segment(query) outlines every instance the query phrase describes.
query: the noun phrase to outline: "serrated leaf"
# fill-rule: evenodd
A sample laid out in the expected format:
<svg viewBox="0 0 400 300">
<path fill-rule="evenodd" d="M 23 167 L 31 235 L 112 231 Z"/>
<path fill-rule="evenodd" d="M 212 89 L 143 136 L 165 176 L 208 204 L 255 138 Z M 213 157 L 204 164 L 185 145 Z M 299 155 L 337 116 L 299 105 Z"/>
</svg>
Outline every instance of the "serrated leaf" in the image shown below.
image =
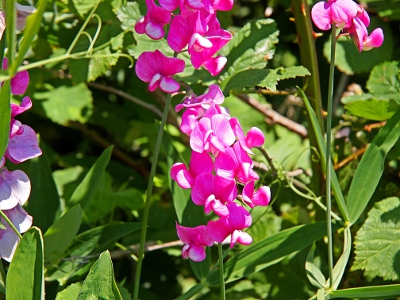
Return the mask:
<svg viewBox="0 0 400 300">
<path fill-rule="evenodd" d="M 134 37 L 138 44 L 127 47 L 128 53 L 136 59 L 138 58 L 140 54 L 146 51 L 154 51 L 157 49 L 167 56 L 172 57 L 173 55 L 173 51 L 168 45 L 166 40 L 165 39 L 155 40 L 150 39 L 147 35 L 134 33 Z"/>
<path fill-rule="evenodd" d="M 364 210 L 372 196 L 378 184 L 384 169 L 384 163 L 387 154 L 399 138 L 400 134 L 400 110 L 398 110 L 387 122 L 385 126 L 376 135 L 363 156 L 357 168 L 348 194 L 347 203 L 350 219 L 349 221 L 353 224 L 356 222 Z"/>
<path fill-rule="evenodd" d="M 221 49 L 220 54 L 227 57 L 227 63 L 220 77 L 222 80 L 234 73 L 249 69 L 263 69 L 275 53 L 275 44 L 278 43 L 278 36 L 279 32 L 276 27 L 276 23 L 271 19 L 263 19 L 248 23 L 232 36 L 233 37 L 224 48 Z"/>
<path fill-rule="evenodd" d="M 388 94 L 394 95 L 392 97 L 398 97 L 392 99 L 400 101 L 400 95 L 399 97 L 400 89 L 400 78 L 399 61 L 393 61 L 391 62 L 385 62 L 374 67 L 367 82 L 367 87 L 370 93 L 377 95 Z"/>
<path fill-rule="evenodd" d="M 291 78 L 301 77 L 310 76 L 311 74 L 308 69 L 302 66 L 291 66 L 284 68 L 282 67 L 275 69 L 277 73 L 278 77 L 278 80 L 290 79 Z"/>
<path fill-rule="evenodd" d="M 51 119 L 54 122 L 65 126 L 70 121 L 78 121 L 84 124 L 89 118 L 93 108 L 93 101 L 91 92 L 84 83 L 82 83 L 72 87 L 62 86 L 50 91 L 41 93 L 35 93 L 34 96 L 36 99 L 45 100 L 40 103 L 45 111 L 47 117 Z"/>
<path fill-rule="evenodd" d="M 393 197 L 377 202 L 368 214 L 368 217 L 363 225 L 357 233 L 355 240 L 355 261 L 352 270 L 363 269 L 373 276 L 378 276 L 382 277 L 386 280 L 400 280 L 399 271 L 400 261 L 398 255 L 398 250 L 400 247 L 400 198 Z"/>
<path fill-rule="evenodd" d="M 352 101 L 345 106 L 346 109 L 350 114 L 370 120 L 380 121 L 384 121 L 390 119 L 393 115 L 400 107 L 398 103 L 392 100 L 382 99 L 377 99 L 371 98 L 364 100 Z"/>
<path fill-rule="evenodd" d="M 57 300 L 76 300 L 79 293 L 81 287 L 81 283 L 79 281 L 78 283 L 74 283 L 70 285 L 66 288 L 57 294 L 56 299 Z"/>
<path fill-rule="evenodd" d="M 116 14 L 117 18 L 121 21 L 121 28 L 125 30 L 129 30 L 133 32 L 134 32 L 134 26 L 137 20 L 140 18 L 141 14 L 139 8 L 139 6 L 137 2 L 128 2 L 122 6 L 117 10 Z"/>
<path fill-rule="evenodd" d="M 113 267 L 109 251 L 106 251 L 101 254 L 99 258 L 90 270 L 90 271 L 82 285 L 81 289 L 78 295 L 77 300 L 86 300 L 88 299 L 93 300 L 99 299 L 119 300 L 123 300 L 115 281 Z"/>
<path fill-rule="evenodd" d="M 43 241 L 41 233 L 39 229 L 34 226 L 25 232 L 16 250 L 7 274 L 6 289 L 7 300 L 41 299 L 44 299 L 44 270 L 43 247 Z"/>
<path fill-rule="evenodd" d="M 83 0 L 85 1 L 79 0 L 68 0 L 68 4 L 71 10 L 74 11 L 82 18 L 84 17 L 86 13 L 87 13 L 97 5 L 101 0 Z"/>
<path fill-rule="evenodd" d="M 56 264 L 61 257 L 63 257 L 64 253 L 71 243 L 75 237 L 80 227 L 82 220 L 82 210 L 80 206 L 76 205 L 68 211 L 62 216 L 48 229 L 44 235 L 45 249 L 44 253 L 46 261 L 51 261 L 52 264 Z"/>
<path fill-rule="evenodd" d="M 110 50 L 110 46 L 94 53 L 94 57 L 90 60 L 88 72 L 88 76 L 87 80 L 90 82 L 105 74 L 113 66 L 117 63 L 119 58 L 117 55 L 113 55 Z"/>
</svg>

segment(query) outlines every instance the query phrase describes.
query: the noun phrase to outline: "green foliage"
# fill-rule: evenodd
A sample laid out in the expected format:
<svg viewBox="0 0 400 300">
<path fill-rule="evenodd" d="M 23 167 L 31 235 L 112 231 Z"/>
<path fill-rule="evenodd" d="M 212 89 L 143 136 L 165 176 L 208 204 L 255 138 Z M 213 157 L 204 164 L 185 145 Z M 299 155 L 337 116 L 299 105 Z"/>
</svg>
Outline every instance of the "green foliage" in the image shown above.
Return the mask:
<svg viewBox="0 0 400 300">
<path fill-rule="evenodd" d="M 10 103 L 10 82 L 11 81 L 7 80 L 2 87 L 0 91 L 0 152 L 2 157 L 8 145 L 8 140 L 10 129 L 10 120 L 11 116 Z"/>
<path fill-rule="evenodd" d="M 400 202 L 399 198 L 393 197 L 377 202 L 368 214 L 368 217 L 363 225 L 357 233 L 355 241 L 355 261 L 352 270 L 364 269 L 370 277 L 380 276 L 387 280 L 399 280 L 400 268 L 400 260 L 398 251 L 400 238 L 399 231 L 400 222 L 399 217 Z"/>
<path fill-rule="evenodd" d="M 37 227 L 33 227 L 25 233 L 16 250 L 8 271 L 7 276 L 6 294 L 8 299 L 14 300 L 15 299 L 21 300 L 26 299 L 44 299 L 44 269 L 43 246 L 43 239 L 40 231 Z"/>
</svg>

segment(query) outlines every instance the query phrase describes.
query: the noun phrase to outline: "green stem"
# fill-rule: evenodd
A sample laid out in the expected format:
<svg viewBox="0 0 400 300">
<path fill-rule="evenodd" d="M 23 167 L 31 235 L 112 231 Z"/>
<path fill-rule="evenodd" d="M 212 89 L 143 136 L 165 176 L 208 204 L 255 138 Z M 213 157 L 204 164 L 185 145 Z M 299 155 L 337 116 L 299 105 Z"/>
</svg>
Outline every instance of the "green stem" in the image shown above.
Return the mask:
<svg viewBox="0 0 400 300">
<path fill-rule="evenodd" d="M 225 287 L 224 274 L 224 270 L 223 263 L 224 257 L 222 251 L 222 243 L 218 243 L 218 249 L 219 263 L 220 281 L 220 298 L 221 300 L 225 300 L 226 299 L 225 292 Z"/>
<path fill-rule="evenodd" d="M 332 117 L 333 111 L 332 107 L 333 103 L 333 89 L 334 77 L 335 61 L 336 39 L 336 28 L 335 24 L 332 24 L 331 39 L 331 57 L 329 74 L 328 99 L 327 115 L 326 148 L 326 217 L 327 225 L 328 247 L 328 256 L 329 278 L 329 287 L 332 287 L 333 283 L 333 240 L 332 235 L 331 212 L 331 165 L 331 137 Z"/>
<path fill-rule="evenodd" d="M 13 0 L 7 0 L 6 3 L 6 16 L 7 14 L 6 23 L 6 37 L 8 50 L 7 54 L 8 62 L 8 66 L 11 66 L 13 62 L 15 57 L 16 37 L 15 31 L 16 29 L 16 12 L 15 1 Z"/>
<path fill-rule="evenodd" d="M 4 213 L 1 209 L 0 211 L 0 214 L 1 216 L 13 230 L 19 238 L 20 239 L 22 239 L 22 235 L 20 233 L 11 221 Z"/>
<path fill-rule="evenodd" d="M 133 300 L 138 300 L 140 281 L 141 271 L 143 259 L 144 249 L 146 238 L 149 215 L 153 185 L 159 154 L 161 143 L 168 114 L 171 102 L 171 94 L 168 94 L 166 98 L 166 102 L 162 118 L 157 137 L 151 169 L 147 189 L 146 200 L 143 217 L 141 235 L 139 249 L 138 260 L 136 269 L 135 280 L 133 295 Z"/>
</svg>

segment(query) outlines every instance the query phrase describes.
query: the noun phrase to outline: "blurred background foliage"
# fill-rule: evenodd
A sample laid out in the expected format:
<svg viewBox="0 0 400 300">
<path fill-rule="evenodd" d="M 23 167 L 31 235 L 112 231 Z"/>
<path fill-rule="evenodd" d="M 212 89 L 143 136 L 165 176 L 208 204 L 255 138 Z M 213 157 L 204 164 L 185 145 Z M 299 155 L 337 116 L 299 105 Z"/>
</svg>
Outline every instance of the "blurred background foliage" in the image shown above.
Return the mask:
<svg viewBox="0 0 400 300">
<path fill-rule="evenodd" d="M 18 166 L 29 174 L 33 184 L 32 196 L 27 209 L 34 216 L 34 223 L 44 231 L 65 209 L 73 206 L 71 199 L 74 191 L 101 153 L 110 145 L 114 145 L 112 155 L 98 190 L 84 211 L 84 217 L 78 233 L 86 233 L 83 242 L 92 239 L 88 230 L 113 225 L 101 246 L 83 251 L 76 238 L 65 256 L 86 255 L 85 259 L 78 262 L 67 260 L 48 263 L 46 291 L 46 299 L 54 299 L 57 292 L 74 283 L 82 280 L 100 252 L 108 248 L 112 254 L 116 280 L 131 292 L 136 258 L 125 250 L 137 248 L 140 230 L 128 229 L 129 222 L 140 222 L 158 123 L 166 98 L 161 92 L 149 93 L 146 84 L 138 79 L 132 67 L 137 56 L 145 49 L 163 49 L 163 42 L 152 42 L 134 32 L 134 23 L 146 10 L 144 1 L 109 0 L 100 2 L 95 17 L 89 21 L 85 34 L 81 35 L 73 49 L 69 49 L 83 24 L 88 13 L 98 1 L 59 0 L 48 2 L 39 34 L 26 58 L 31 63 L 65 54 L 89 50 L 92 57 L 51 62 L 29 70 L 30 84 L 27 93 L 33 100 L 33 108 L 20 117 L 21 122 L 28 124 L 39 134 L 44 156 Z M 313 179 L 310 173 L 310 146 L 307 138 L 297 131 L 276 123 L 274 118 L 261 113 L 264 109 L 288 118 L 298 130 L 307 125 L 302 100 L 294 95 L 296 85 L 303 86 L 303 77 L 279 81 L 275 93 L 268 89 L 256 89 L 249 95 L 258 101 L 262 109 L 257 110 L 234 95 L 227 97 L 224 105 L 228 107 L 232 116 L 238 117 L 245 131 L 254 125 L 261 128 L 266 136 L 265 148 L 273 161 L 276 171 L 266 168 L 268 164 L 258 151 L 254 159 L 260 162 L 257 169 L 264 184 L 272 186 L 273 203 L 267 208 L 258 208 L 253 211 L 254 223 L 249 231 L 255 242 L 294 225 L 307 224 L 323 219 L 323 211 L 311 201 L 301 196 L 297 191 L 307 193 L 306 188 Z M 400 1 L 363 1 L 362 3 L 372 17 L 371 29 L 382 26 L 386 40 L 381 48 L 360 54 L 348 41 L 339 42 L 335 89 L 334 146 L 334 163 L 345 195 L 361 155 L 385 119 L 370 119 L 356 113 L 360 107 L 351 107 L 352 97 L 373 94 L 373 81 L 370 77 L 371 69 L 383 61 L 400 61 Z M 273 19 L 276 23 L 268 32 L 276 32 L 267 60 L 268 68 L 292 67 L 301 65 L 290 0 L 261 1 L 257 0 L 236 0 L 233 11 L 219 13 L 221 25 L 236 34 L 240 28 L 255 20 Z M 317 291 L 308 281 L 304 267 L 308 249 L 304 249 L 286 258 L 273 266 L 227 285 L 227 299 L 306 299 Z M 147 252 L 143 267 L 141 299 L 175 299 L 193 285 L 196 279 L 188 261 L 180 257 L 180 245 Z M 147 240 L 151 246 L 177 241 L 175 229 L 176 214 L 169 186 L 169 170 L 166 153 L 163 148 L 157 172 Z M 399 165 L 400 147 L 399 141 L 388 155 L 383 175 L 372 200 L 400 195 Z M 328 34 L 324 34 L 316 40 L 324 107 L 327 93 L 329 42 Z M 167 129 L 170 139 L 181 156 L 188 160 L 187 139 L 177 131 L 179 116 L 172 110 L 169 116 Z M 341 288 L 383 283 L 384 279 L 358 271 L 346 272 Z M 202 93 L 212 78 L 203 71 L 187 70 L 182 76 L 197 93 Z M 324 241 L 317 244 L 315 261 L 327 277 Z M 34 183 L 45 167 L 53 171 L 54 185 L 44 186 Z M 211 288 L 198 299 L 218 299 L 218 289 Z M 333 237 L 337 240 L 335 254 L 340 255 L 343 235 L 339 232 Z M 217 257 L 214 246 L 211 250 L 213 263 Z M 173 97 L 173 104 L 177 104 L 183 97 Z M 89 41 L 99 34 L 94 45 Z M 232 254 L 244 247 L 240 246 L 232 250 Z M 317 1 L 309 1 L 310 7 Z"/>
</svg>

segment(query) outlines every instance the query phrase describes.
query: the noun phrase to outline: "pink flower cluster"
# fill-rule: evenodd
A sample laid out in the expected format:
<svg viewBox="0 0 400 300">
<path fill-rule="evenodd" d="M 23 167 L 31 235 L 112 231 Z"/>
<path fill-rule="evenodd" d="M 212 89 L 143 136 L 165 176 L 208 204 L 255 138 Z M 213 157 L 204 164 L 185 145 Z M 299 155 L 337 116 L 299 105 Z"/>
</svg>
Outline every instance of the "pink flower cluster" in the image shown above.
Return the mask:
<svg viewBox="0 0 400 300">
<path fill-rule="evenodd" d="M 252 242 L 251 236 L 243 230 L 249 227 L 252 222 L 251 215 L 245 207 L 265 206 L 269 204 L 271 195 L 269 187 L 265 186 L 255 189 L 255 181 L 260 178 L 253 169 L 252 153 L 251 148 L 262 146 L 265 140 L 262 131 L 255 127 L 251 128 L 247 134 L 244 133 L 237 118 L 232 118 L 225 109 L 219 106 L 224 100 L 222 92 L 217 85 L 211 85 L 206 93 L 200 96 L 193 95 L 186 97 L 182 103 L 176 106 L 176 111 L 184 110 L 180 130 L 190 136 L 190 145 L 192 152 L 189 167 L 182 163 L 177 163 L 172 166 L 170 174 L 180 187 L 186 189 L 191 189 L 191 198 L 195 204 L 203 206 L 206 214 L 214 212 L 219 219 L 209 221 L 207 225 L 203 225 L 193 228 L 186 227 L 176 224 L 178 236 L 184 243 L 182 254 L 184 258 L 189 258 L 197 262 L 205 259 L 205 246 L 212 246 L 214 242 L 220 243 L 228 239 L 231 248 L 237 243 L 247 245 Z"/>
<path fill-rule="evenodd" d="M 21 170 L 9 171 L 4 165 L 7 158 L 11 163 L 18 164 L 38 156 L 42 153 L 39 147 L 36 134 L 32 128 L 23 124 L 14 117 L 31 108 L 32 103 L 29 97 L 24 97 L 20 105 L 11 104 L 11 117 L 9 138 L 8 145 L 4 154 L 0 159 L 0 208 L 21 234 L 30 228 L 32 224 L 32 219 L 22 207 L 28 199 L 31 187 L 28 176 Z M 7 261 L 11 261 L 14 253 L 19 241 L 19 237 L 4 219 L 0 216 L 0 222 L 4 226 L 0 231 L 0 256 Z M 29 76 L 27 71 L 18 72 L 11 82 L 11 90 L 14 95 L 24 94 L 29 82 Z M 7 68 L 7 59 L 3 60 L 3 68 Z"/>
<path fill-rule="evenodd" d="M 216 55 L 219 50 L 232 38 L 231 34 L 227 31 L 222 29 L 216 15 L 218 10 L 227 11 L 231 9 L 233 5 L 233 0 L 159 0 L 160 7 L 153 0 L 146 0 L 148 10 L 146 16 L 142 17 L 136 22 L 135 27 L 136 32 L 140 34 L 145 34 L 152 39 L 157 40 L 163 38 L 165 34 L 165 26 L 169 26 L 167 41 L 169 46 L 176 54 L 186 50 L 190 56 L 191 63 L 197 69 L 202 67 L 207 70 L 214 76 L 220 73 L 227 61 L 225 57 Z M 149 82 L 149 90 L 153 91 L 158 88 L 167 93 L 172 93 L 177 92 L 180 88 L 180 84 L 173 79 L 174 75 L 183 71 L 185 67 L 185 62 L 181 59 L 175 57 L 171 58 L 168 57 L 158 50 L 151 52 L 144 52 L 139 56 L 135 67 L 137 76 L 145 82 Z M 179 14 L 173 14 L 171 13 L 179 8 Z"/>
<path fill-rule="evenodd" d="M 342 30 L 340 35 L 350 35 L 360 53 L 362 50 L 367 51 L 375 47 L 379 47 L 382 45 L 384 38 L 383 32 L 381 28 L 376 28 L 369 36 L 367 28 L 371 22 L 368 14 L 362 6 L 350 0 L 328 0 L 328 2 L 323 1 L 316 3 L 312 9 L 311 14 L 314 23 L 320 30 L 329 30 L 334 23 L 336 27 L 343 29 Z"/>
</svg>

